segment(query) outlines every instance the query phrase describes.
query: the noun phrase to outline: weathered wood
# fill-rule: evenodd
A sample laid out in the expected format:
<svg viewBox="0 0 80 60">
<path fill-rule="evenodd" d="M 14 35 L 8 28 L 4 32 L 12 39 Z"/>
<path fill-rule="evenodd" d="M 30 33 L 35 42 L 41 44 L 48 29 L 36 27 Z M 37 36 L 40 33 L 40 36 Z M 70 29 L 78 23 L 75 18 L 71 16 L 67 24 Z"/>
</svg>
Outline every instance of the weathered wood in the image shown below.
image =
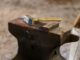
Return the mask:
<svg viewBox="0 0 80 60">
<path fill-rule="evenodd" d="M 74 22 L 74 27 L 79 28 L 80 28 L 80 16 L 77 16 L 77 17 Z"/>
</svg>

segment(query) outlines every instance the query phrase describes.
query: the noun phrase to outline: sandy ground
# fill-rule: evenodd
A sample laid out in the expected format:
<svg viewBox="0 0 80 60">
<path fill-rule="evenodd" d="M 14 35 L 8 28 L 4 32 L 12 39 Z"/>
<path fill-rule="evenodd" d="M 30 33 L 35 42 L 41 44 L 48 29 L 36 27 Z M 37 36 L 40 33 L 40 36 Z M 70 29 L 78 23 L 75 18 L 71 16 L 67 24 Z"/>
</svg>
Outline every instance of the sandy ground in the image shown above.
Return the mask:
<svg viewBox="0 0 80 60">
<path fill-rule="evenodd" d="M 40 1 L 36 0 L 0 0 L 0 53 L 3 53 L 2 54 L 2 55 L 0 54 L 0 59 L 1 58 L 0 60 L 9 60 L 7 59 L 2 59 L 5 57 L 1 57 L 1 56 L 4 56 L 6 51 L 10 50 L 11 52 L 8 53 L 15 53 L 12 55 L 15 55 L 17 51 L 17 46 L 18 48 L 17 44 L 17 40 L 8 32 L 8 22 L 13 19 L 17 18 L 17 17 L 25 15 L 29 15 L 33 17 L 60 17 L 64 19 L 65 20 L 74 20 L 76 17 L 80 12 L 80 7 L 79 0 L 38 0 Z"/>
</svg>

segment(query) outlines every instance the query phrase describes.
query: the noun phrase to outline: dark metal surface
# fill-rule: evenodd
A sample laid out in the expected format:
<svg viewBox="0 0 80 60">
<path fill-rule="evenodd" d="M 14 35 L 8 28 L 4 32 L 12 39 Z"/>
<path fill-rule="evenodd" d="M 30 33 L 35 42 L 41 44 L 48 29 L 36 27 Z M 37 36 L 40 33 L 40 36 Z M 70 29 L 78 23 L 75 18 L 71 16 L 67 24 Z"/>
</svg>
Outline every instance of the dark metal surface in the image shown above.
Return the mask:
<svg viewBox="0 0 80 60">
<path fill-rule="evenodd" d="M 21 22 L 19 19 L 19 21 L 16 20 L 9 22 L 9 31 L 17 38 L 19 47 L 18 55 L 22 55 L 23 58 L 25 58 L 25 60 L 48 60 L 48 59 L 50 55 L 53 50 L 54 49 L 59 46 L 60 46 L 60 37 L 57 35 L 52 33 L 36 30 L 38 29 L 34 29 L 30 27 L 26 24 L 25 25 L 22 20 Z M 22 24 L 19 24 L 22 23 L 23 23 L 24 24 L 22 26 Z"/>
</svg>

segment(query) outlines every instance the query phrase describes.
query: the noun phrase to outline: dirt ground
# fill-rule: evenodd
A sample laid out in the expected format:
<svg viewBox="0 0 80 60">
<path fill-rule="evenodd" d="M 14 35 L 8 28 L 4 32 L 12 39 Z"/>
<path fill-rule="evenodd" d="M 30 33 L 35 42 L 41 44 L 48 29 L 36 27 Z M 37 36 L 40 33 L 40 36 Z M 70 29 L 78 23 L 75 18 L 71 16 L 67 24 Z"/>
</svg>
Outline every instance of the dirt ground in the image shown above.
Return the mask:
<svg viewBox="0 0 80 60">
<path fill-rule="evenodd" d="M 9 60 L 4 58 L 5 57 L 1 57 L 5 55 L 6 58 L 5 52 L 7 54 L 6 52 L 10 50 L 12 52 L 7 52 L 14 55 L 15 55 L 17 51 L 18 46 L 17 45 L 17 41 L 8 31 L 8 23 L 9 21 L 21 16 L 25 15 L 29 15 L 33 17 L 59 17 L 64 19 L 65 20 L 73 20 L 75 19 L 78 14 L 79 16 L 80 10 L 80 1 L 78 0 L 38 0 L 40 1 L 36 0 L 0 0 L 0 60 Z M 10 54 L 9 56 L 11 56 Z"/>
</svg>

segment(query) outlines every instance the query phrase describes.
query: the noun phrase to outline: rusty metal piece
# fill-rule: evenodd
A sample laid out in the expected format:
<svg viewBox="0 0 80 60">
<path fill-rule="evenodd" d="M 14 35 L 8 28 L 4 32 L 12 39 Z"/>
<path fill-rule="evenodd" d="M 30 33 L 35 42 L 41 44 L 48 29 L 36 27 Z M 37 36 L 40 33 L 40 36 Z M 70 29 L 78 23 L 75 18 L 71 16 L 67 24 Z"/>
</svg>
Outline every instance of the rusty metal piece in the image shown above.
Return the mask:
<svg viewBox="0 0 80 60">
<path fill-rule="evenodd" d="M 66 42 L 69 42 L 74 40 L 73 37 L 74 36 L 70 34 L 71 29 L 75 26 L 77 26 L 79 19 L 77 19 L 73 21 L 67 20 L 63 21 L 59 24 L 60 25 L 55 28 L 50 29 L 50 28 L 52 25 L 50 26 L 45 25 L 45 26 L 44 25 L 44 23 L 41 25 L 37 24 L 37 27 L 36 24 L 30 25 L 29 26 L 26 22 L 25 24 L 24 21 L 22 19 L 18 18 L 10 22 L 9 23 L 9 30 L 18 40 L 19 48 L 19 52 L 24 55 L 25 53 L 28 59 L 30 59 L 31 58 L 35 60 L 45 60 L 47 58 L 48 60 L 48 57 L 54 48 L 60 46 L 58 45 L 62 44 Z M 44 27 L 46 27 L 48 28 L 49 26 L 49 30 L 50 31 L 46 31 L 45 29 L 40 30 L 42 29 L 36 28 L 38 27 L 42 27 L 40 26 Z M 48 21 L 47 23 L 49 23 Z"/>
<path fill-rule="evenodd" d="M 24 57 L 24 55 L 28 58 L 26 59 L 40 60 L 47 60 L 48 59 L 50 55 L 53 50 L 54 49 L 60 45 L 60 37 L 57 35 L 50 32 L 48 32 L 42 31 L 36 28 L 37 27 L 29 26 L 29 25 L 24 23 L 23 20 L 22 21 L 19 17 L 18 19 L 16 19 L 12 21 L 11 20 L 8 24 L 10 33 L 11 32 L 18 40 L 19 48 L 19 53 L 21 53 Z"/>
</svg>

